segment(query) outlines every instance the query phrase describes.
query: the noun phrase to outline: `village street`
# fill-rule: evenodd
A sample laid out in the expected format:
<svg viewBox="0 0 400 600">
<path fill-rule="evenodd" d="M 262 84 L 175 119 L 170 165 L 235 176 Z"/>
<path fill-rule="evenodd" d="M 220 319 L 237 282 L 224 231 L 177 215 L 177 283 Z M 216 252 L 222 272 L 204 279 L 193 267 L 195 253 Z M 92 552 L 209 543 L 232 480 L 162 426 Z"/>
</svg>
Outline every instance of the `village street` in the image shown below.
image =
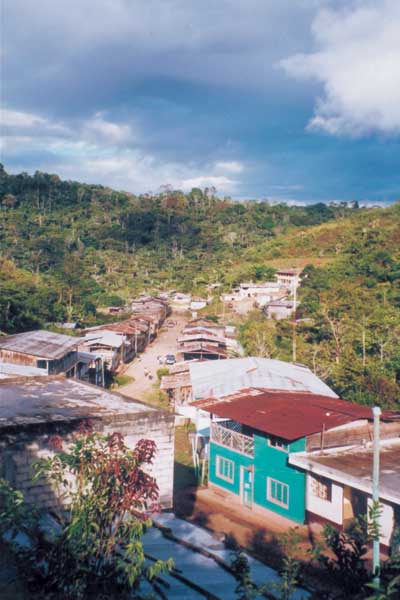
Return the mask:
<svg viewBox="0 0 400 600">
<path fill-rule="evenodd" d="M 166 354 L 172 354 L 176 355 L 177 347 L 177 338 L 186 324 L 190 320 L 189 316 L 173 313 L 165 322 L 173 321 L 176 324 L 172 327 L 167 327 L 165 323 L 155 339 L 151 344 L 147 346 L 144 352 L 129 365 L 123 374 L 134 378 L 133 382 L 120 387 L 119 391 L 125 395 L 140 400 L 144 400 L 146 396 L 152 389 L 153 384 L 157 381 L 156 371 L 165 365 L 159 365 L 158 358 L 160 356 L 164 358 Z M 144 373 L 148 373 L 153 377 L 151 379 Z"/>
</svg>

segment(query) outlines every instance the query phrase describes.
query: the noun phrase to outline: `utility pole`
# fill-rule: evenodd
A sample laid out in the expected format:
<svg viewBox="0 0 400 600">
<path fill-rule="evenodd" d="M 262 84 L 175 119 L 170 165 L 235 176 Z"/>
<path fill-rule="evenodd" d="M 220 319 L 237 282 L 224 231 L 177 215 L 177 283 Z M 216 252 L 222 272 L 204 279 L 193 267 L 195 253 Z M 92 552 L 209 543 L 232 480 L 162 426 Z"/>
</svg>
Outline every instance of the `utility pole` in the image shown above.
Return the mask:
<svg viewBox="0 0 400 600">
<path fill-rule="evenodd" d="M 381 409 L 378 407 L 373 407 L 372 410 L 374 419 L 373 426 L 373 491 L 372 496 L 373 504 L 376 505 L 379 501 L 379 473 L 380 451 L 379 445 L 380 441 L 380 421 Z M 373 539 L 373 566 L 374 582 L 377 587 L 379 587 L 380 579 L 379 575 L 380 563 L 380 547 L 379 534 L 376 539 Z M 379 513 L 377 517 L 379 521 Z M 378 524 L 378 531 L 379 529 L 379 522 Z"/>
<path fill-rule="evenodd" d="M 297 297 L 297 283 L 295 278 L 293 281 L 294 290 L 293 288 L 293 298 L 294 308 L 293 312 L 292 335 L 292 362 L 295 363 L 297 358 L 296 337 L 296 319 Z"/>
</svg>

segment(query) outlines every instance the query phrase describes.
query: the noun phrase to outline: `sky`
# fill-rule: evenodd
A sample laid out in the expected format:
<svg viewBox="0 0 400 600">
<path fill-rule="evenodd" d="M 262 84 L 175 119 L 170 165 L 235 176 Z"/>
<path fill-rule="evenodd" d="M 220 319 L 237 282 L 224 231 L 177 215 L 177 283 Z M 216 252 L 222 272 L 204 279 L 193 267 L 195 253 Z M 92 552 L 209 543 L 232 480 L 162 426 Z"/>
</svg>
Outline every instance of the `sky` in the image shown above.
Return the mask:
<svg viewBox="0 0 400 600">
<path fill-rule="evenodd" d="M 400 197 L 400 0 L 162 0 L 3 0 L 1 20 L 1 92 L 0 96 L 1 160 L 9 173 L 43 171 L 59 174 L 62 178 L 101 184 L 134 193 L 158 192 L 163 184 L 187 191 L 194 187 L 215 187 L 219 195 L 240 199 L 268 199 L 292 204 L 354 200 L 375 204 L 391 203 Z"/>
</svg>

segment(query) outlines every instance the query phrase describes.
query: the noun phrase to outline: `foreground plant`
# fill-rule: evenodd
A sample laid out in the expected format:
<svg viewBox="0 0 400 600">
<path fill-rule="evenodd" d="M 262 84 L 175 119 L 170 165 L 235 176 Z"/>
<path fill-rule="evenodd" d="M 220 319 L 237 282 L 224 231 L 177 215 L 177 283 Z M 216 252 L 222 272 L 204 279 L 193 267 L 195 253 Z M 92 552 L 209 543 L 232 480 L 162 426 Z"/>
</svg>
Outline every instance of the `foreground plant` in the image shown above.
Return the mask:
<svg viewBox="0 0 400 600">
<path fill-rule="evenodd" d="M 18 557 L 30 590 L 52 598 L 79 600 L 85 598 L 131 598 L 140 597 L 139 588 L 145 579 L 157 592 L 157 579 L 160 574 L 169 571 L 173 565 L 172 561 L 158 561 L 146 567 L 142 538 L 151 521 L 146 512 L 153 509 L 158 498 L 158 487 L 155 479 L 145 472 L 144 467 L 152 464 L 156 449 L 154 442 L 141 439 L 133 450 L 126 446 L 122 435 L 117 433 L 107 436 L 92 431 L 90 427 L 84 426 L 68 450 L 64 450 L 61 438 L 54 436 L 52 442 L 58 451 L 53 457 L 40 460 L 36 465 L 35 480 L 44 477 L 54 485 L 67 508 L 56 515 L 59 528 L 58 534 L 50 536 L 41 534 L 37 527 L 32 534 L 32 544 L 30 548 L 19 549 Z"/>
</svg>

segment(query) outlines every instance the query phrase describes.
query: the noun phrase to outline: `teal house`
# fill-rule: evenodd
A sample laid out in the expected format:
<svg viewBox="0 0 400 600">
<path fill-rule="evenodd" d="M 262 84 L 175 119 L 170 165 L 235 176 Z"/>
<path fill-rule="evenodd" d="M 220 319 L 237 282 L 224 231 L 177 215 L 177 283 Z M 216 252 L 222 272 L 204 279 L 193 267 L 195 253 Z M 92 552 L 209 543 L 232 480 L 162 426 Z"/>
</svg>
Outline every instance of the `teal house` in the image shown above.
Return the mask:
<svg viewBox="0 0 400 600">
<path fill-rule="evenodd" d="M 193 403 L 196 407 L 211 414 L 209 453 L 209 487 L 223 490 L 233 501 L 259 513 L 264 511 L 267 517 L 271 511 L 300 524 L 307 521 L 307 471 L 289 462 L 293 455 L 323 446 L 325 439 L 332 439 L 332 432 L 365 418 L 367 408 L 340 399 L 304 392 L 273 391 L 259 388 L 250 388 L 217 398 L 204 399 Z"/>
</svg>

